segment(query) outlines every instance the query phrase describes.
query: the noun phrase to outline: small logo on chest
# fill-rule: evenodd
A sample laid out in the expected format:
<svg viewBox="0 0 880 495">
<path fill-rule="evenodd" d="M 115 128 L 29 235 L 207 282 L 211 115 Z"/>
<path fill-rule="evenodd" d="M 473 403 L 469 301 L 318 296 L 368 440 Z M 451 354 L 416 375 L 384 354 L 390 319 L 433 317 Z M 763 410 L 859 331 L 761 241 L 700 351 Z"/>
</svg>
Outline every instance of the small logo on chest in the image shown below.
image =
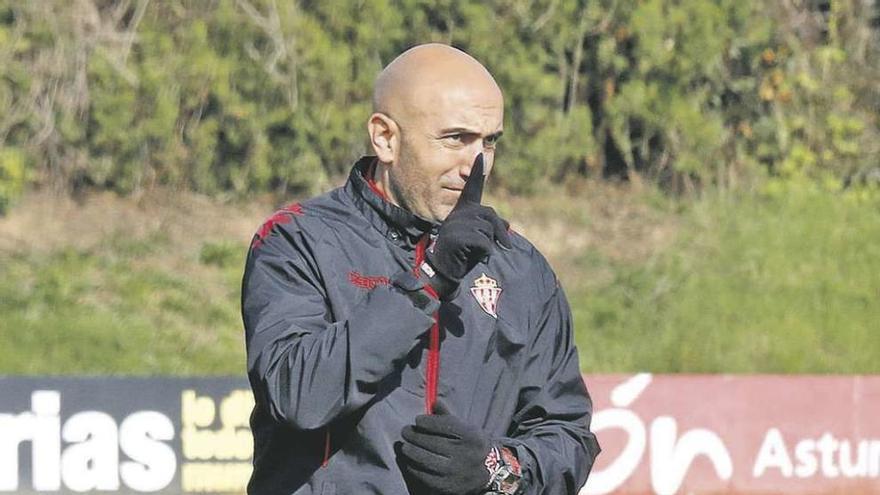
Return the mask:
<svg viewBox="0 0 880 495">
<path fill-rule="evenodd" d="M 390 281 L 388 277 L 382 276 L 373 276 L 363 275 L 356 271 L 350 271 L 348 274 L 348 280 L 353 286 L 364 289 L 371 290 L 377 286 L 382 285 L 389 285 Z"/>
<path fill-rule="evenodd" d="M 501 294 L 502 290 L 498 285 L 496 280 L 489 277 L 483 272 L 481 276 L 474 281 L 474 286 L 470 290 L 476 301 L 485 312 L 491 316 L 497 319 L 497 314 L 496 312 L 498 300 Z"/>
</svg>

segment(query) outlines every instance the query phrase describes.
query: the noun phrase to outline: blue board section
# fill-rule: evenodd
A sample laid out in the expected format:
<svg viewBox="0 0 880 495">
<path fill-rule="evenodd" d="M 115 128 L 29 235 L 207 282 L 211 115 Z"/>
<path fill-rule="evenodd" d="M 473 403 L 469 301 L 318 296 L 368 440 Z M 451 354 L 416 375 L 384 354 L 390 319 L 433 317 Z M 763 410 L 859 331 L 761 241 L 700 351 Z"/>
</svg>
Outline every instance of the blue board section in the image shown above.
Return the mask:
<svg viewBox="0 0 880 495">
<path fill-rule="evenodd" d="M 95 490 L 116 493 L 243 493 L 250 473 L 252 441 L 248 420 L 254 400 L 244 377 L 179 378 L 150 377 L 0 377 L 0 493 L 78 493 Z"/>
</svg>

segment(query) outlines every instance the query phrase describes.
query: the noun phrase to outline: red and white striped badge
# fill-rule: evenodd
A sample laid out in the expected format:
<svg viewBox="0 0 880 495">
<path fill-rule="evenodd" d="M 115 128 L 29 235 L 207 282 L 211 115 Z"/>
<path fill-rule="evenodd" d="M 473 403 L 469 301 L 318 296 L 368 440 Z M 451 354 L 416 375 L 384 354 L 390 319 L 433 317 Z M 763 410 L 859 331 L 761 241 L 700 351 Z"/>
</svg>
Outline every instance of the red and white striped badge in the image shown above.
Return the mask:
<svg viewBox="0 0 880 495">
<path fill-rule="evenodd" d="M 470 290 L 477 302 L 484 311 L 492 317 L 497 318 L 496 312 L 498 300 L 502 291 L 495 280 L 482 273 L 481 276 L 474 281 L 474 286 Z"/>
</svg>

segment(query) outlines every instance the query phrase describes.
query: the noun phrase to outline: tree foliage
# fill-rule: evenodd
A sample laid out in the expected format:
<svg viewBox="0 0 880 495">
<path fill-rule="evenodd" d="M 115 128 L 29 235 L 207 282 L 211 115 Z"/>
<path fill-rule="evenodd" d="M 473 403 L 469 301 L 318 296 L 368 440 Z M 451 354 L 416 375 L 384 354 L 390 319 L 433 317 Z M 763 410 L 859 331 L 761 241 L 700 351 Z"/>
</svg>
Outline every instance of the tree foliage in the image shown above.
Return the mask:
<svg viewBox="0 0 880 495">
<path fill-rule="evenodd" d="M 67 188 L 98 187 L 128 192 L 155 184 L 171 184 L 213 194 L 263 191 L 312 192 L 344 174 L 353 159 L 366 151 L 364 131 L 373 80 L 380 69 L 408 46 L 438 40 L 464 49 L 488 65 L 506 95 L 506 131 L 499 159 L 501 184 L 522 191 L 542 181 L 584 175 L 648 179 L 679 191 L 714 184 L 724 187 L 765 175 L 784 181 L 810 181 L 832 187 L 879 182 L 880 51 L 875 23 L 880 6 L 869 0 L 759 2 L 755 0 L 494 0 L 483 2 L 408 0 L 351 1 L 201 0 L 79 0 L 72 2 L 0 2 L 0 209 L 28 180 Z"/>
</svg>

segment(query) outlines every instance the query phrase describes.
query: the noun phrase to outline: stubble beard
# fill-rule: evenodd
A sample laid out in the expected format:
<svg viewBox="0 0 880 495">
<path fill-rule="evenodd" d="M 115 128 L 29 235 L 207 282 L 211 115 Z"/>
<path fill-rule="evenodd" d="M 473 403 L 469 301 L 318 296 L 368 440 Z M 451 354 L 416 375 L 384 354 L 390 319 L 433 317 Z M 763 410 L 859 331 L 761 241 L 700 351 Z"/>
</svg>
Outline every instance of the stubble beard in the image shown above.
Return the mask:
<svg viewBox="0 0 880 495">
<path fill-rule="evenodd" d="M 399 206 L 420 218 L 433 223 L 441 223 L 444 218 L 436 218 L 431 207 L 430 186 L 423 183 L 424 178 L 420 177 L 416 174 L 407 173 L 412 171 L 408 157 L 404 156 L 396 165 L 398 173 L 394 173 L 394 169 L 389 175 L 389 187 Z M 420 207 L 425 210 L 419 212 Z"/>
</svg>

